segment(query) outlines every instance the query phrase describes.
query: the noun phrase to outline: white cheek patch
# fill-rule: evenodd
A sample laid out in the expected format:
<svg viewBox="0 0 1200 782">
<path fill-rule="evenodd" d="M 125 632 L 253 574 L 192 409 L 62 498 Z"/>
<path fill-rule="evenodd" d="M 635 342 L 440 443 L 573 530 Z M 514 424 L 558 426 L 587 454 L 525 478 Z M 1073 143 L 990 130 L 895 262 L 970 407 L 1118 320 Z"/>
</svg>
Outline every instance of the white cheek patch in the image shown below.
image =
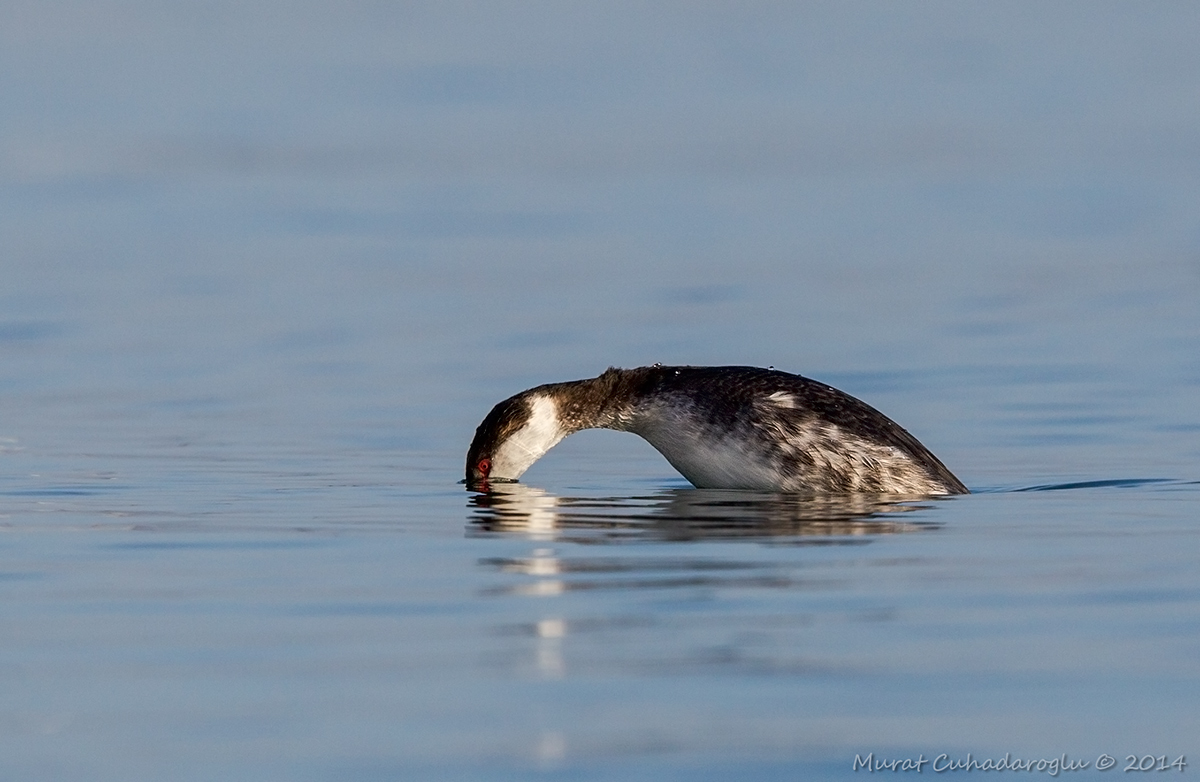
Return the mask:
<svg viewBox="0 0 1200 782">
<path fill-rule="evenodd" d="M 560 425 L 555 402 L 547 396 L 539 396 L 529 399 L 530 415 L 527 423 L 498 447 L 493 457 L 490 476 L 499 479 L 517 479 L 548 450 L 564 438 L 566 433 Z"/>
</svg>

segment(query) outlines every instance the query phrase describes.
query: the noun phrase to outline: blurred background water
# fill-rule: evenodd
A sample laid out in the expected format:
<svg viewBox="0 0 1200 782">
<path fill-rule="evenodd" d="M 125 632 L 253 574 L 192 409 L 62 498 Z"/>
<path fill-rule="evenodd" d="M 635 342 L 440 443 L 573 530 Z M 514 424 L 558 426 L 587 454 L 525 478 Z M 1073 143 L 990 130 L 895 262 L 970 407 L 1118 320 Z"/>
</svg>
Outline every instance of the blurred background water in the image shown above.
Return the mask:
<svg viewBox="0 0 1200 782">
<path fill-rule="evenodd" d="M 506 4 L 7 2 L 0 4 L 0 774 L 9 779 L 791 779 L 851 777 L 854 756 L 1097 757 L 1184 755 L 1194 750 L 1200 682 L 1200 350 L 1200 10 L 1190 3 Z M 834 384 L 883 410 L 919 437 L 977 493 L 965 498 L 895 506 L 691 490 L 648 445 L 629 435 L 586 431 L 561 444 L 505 494 L 480 497 L 456 484 L 474 427 L 495 401 L 530 386 L 654 362 L 771 365 Z"/>
</svg>

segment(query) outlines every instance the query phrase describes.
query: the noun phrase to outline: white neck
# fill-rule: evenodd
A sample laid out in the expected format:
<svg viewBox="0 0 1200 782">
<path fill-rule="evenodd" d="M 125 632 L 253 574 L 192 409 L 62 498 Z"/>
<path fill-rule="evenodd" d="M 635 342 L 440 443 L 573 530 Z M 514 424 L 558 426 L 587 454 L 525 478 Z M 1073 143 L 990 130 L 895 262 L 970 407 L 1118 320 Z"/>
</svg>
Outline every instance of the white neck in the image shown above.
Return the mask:
<svg viewBox="0 0 1200 782">
<path fill-rule="evenodd" d="M 530 413 L 528 420 L 524 425 L 498 447 L 493 456 L 490 475 L 494 478 L 516 480 L 536 461 L 568 433 L 561 424 L 557 405 L 553 399 L 546 395 L 539 395 L 529 398 Z"/>
</svg>

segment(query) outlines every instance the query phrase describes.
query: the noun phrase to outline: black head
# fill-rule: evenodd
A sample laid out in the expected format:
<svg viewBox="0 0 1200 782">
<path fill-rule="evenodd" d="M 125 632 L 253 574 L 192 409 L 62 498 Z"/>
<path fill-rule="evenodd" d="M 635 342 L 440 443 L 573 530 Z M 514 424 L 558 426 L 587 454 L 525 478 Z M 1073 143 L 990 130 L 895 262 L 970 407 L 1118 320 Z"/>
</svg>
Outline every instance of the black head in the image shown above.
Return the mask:
<svg viewBox="0 0 1200 782">
<path fill-rule="evenodd" d="M 472 488 L 485 488 L 489 481 L 515 480 L 516 476 L 508 474 L 508 465 L 496 462 L 497 450 L 529 421 L 530 411 L 525 392 L 509 398 L 495 405 L 478 427 L 467 453 L 465 470 L 466 484 Z"/>
</svg>

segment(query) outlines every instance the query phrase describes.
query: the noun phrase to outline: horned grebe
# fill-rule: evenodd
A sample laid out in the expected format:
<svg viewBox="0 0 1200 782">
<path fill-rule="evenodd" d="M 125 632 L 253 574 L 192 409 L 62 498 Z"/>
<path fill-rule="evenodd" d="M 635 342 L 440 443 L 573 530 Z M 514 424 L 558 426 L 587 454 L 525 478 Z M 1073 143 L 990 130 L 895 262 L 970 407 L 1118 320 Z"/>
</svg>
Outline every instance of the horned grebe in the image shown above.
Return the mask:
<svg viewBox="0 0 1200 782">
<path fill-rule="evenodd" d="M 935 456 L 899 425 L 863 402 L 822 383 L 777 370 L 748 367 L 669 367 L 659 365 L 626 370 L 611 367 L 597 378 L 543 385 L 522 392 L 497 404 L 478 427 L 466 458 L 466 484 L 486 488 L 488 481 L 513 481 L 562 438 L 581 429 L 602 428 L 632 432 L 644 438 L 696 487 L 838 494 L 857 492 L 911 495 L 961 494 L 969 491 Z"/>
</svg>

